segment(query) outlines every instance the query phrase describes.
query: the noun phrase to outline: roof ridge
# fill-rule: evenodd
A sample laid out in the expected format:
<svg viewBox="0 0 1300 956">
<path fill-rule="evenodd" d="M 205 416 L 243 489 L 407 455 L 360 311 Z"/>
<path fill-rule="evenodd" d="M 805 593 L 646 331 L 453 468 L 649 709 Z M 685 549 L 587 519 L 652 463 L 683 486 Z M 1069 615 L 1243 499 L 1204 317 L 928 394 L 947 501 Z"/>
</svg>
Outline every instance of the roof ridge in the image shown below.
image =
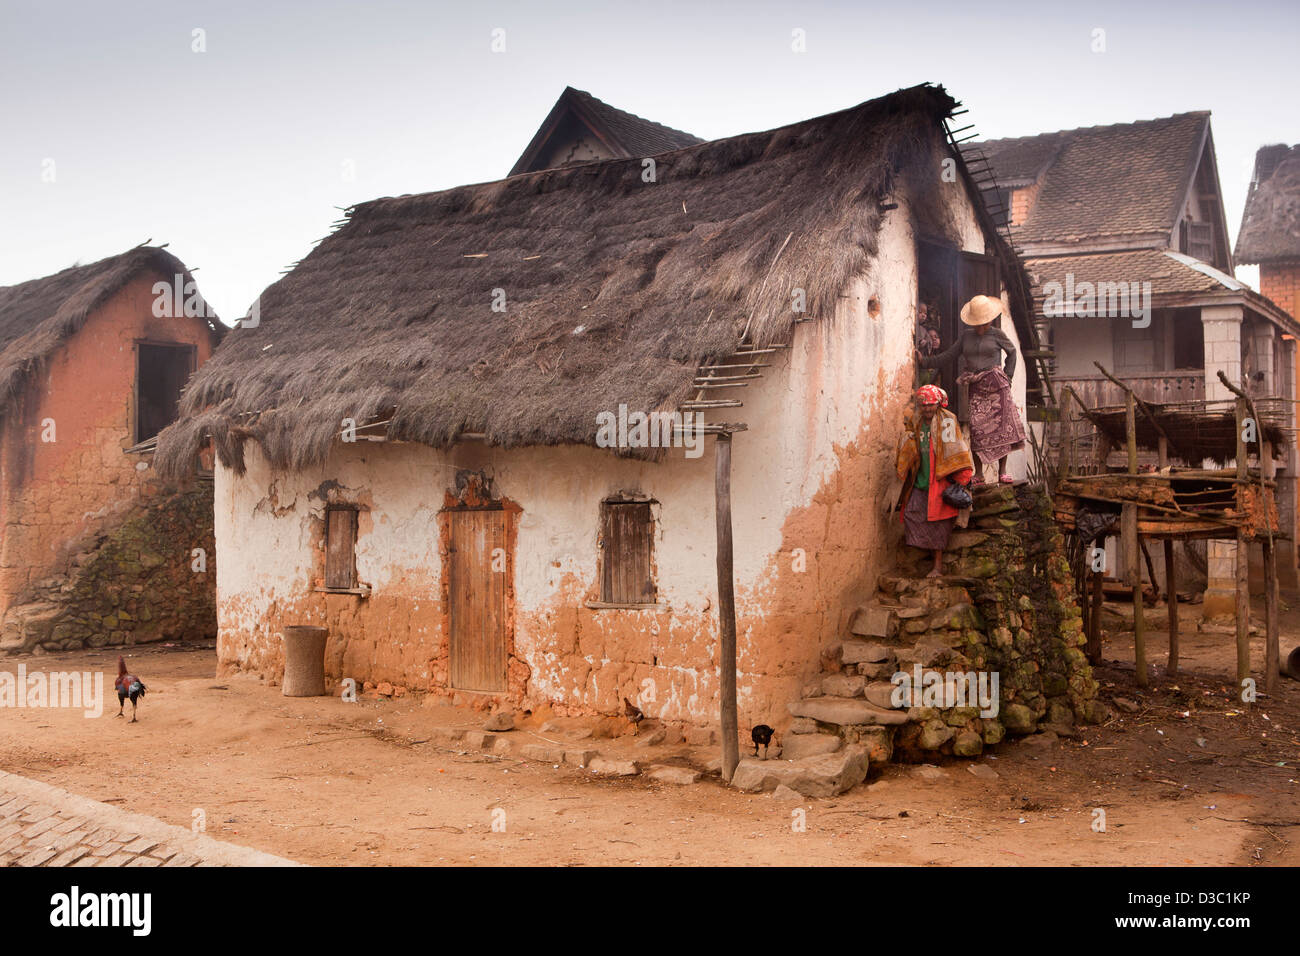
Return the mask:
<svg viewBox="0 0 1300 956">
<path fill-rule="evenodd" d="M 1198 110 L 1172 114 L 1166 116 L 1107 124 L 1096 124 L 1068 129 L 1048 131 L 1020 136 L 975 140 L 975 145 L 986 145 L 996 143 L 1005 143 L 1081 133 L 1151 124 L 1189 117 L 1206 118 L 1211 116 L 1211 110 Z"/>
<path fill-rule="evenodd" d="M 942 84 L 922 83 L 892 91 L 845 108 L 791 122 L 767 129 L 751 130 L 699 142 L 654 154 L 658 156 L 676 155 L 746 138 L 781 133 L 803 126 L 820 123 L 909 94 L 925 94 L 936 97 L 946 97 L 951 103 L 950 110 L 958 105 Z M 398 200 L 411 200 L 455 193 L 460 190 L 480 188 L 533 177 L 564 177 L 581 174 L 588 175 L 602 168 L 622 163 L 642 163 L 642 157 L 613 157 L 583 163 L 579 165 L 540 169 L 473 183 L 463 183 L 435 190 L 378 197 L 355 203 L 346 210 L 349 216 L 360 209 Z"/>
<path fill-rule="evenodd" d="M 696 140 L 694 146 L 707 141 L 689 132 L 666 125 L 613 105 L 597 97 L 588 91 L 579 89 L 571 86 L 566 86 L 562 96 L 573 95 L 584 97 L 606 109 L 613 111 L 636 120 L 641 123 L 658 128 L 664 131 Z"/>
</svg>

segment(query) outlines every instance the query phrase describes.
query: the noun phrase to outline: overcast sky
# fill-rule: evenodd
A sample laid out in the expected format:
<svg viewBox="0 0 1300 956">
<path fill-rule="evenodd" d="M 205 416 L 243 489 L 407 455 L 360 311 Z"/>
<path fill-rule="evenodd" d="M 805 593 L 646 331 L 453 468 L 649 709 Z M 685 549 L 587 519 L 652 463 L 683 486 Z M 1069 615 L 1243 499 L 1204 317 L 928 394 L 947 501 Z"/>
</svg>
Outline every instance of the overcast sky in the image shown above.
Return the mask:
<svg viewBox="0 0 1300 956">
<path fill-rule="evenodd" d="M 617 106 L 707 139 L 764 129 L 833 111 L 917 82 L 941 83 L 968 106 L 979 134 L 989 139 L 1210 109 L 1230 232 L 1235 239 L 1255 151 L 1264 142 L 1300 143 L 1300 5 L 1291 0 L 1237 0 L 1233 3 L 814 2 L 531 2 L 245 2 L 0 0 L 0 286 L 118 253 L 151 238 L 194 267 L 204 296 L 228 323 L 328 230 L 343 206 L 369 199 L 504 177 L 566 84 L 585 90 Z M 806 53 L 791 50 L 794 30 L 805 31 Z M 491 51 L 496 29 L 504 30 L 505 52 Z M 1105 52 L 1093 52 L 1096 29 L 1104 30 Z"/>
</svg>

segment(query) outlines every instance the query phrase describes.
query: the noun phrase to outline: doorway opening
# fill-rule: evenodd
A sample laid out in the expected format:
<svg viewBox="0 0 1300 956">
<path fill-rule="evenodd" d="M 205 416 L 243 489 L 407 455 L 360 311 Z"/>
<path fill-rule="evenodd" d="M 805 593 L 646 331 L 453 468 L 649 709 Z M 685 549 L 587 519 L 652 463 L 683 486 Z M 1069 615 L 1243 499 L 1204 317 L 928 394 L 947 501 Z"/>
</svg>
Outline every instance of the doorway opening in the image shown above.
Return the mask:
<svg viewBox="0 0 1300 956">
<path fill-rule="evenodd" d="M 181 392 L 195 369 L 195 347 L 187 345 L 138 342 L 136 350 L 135 413 L 135 443 L 152 438 L 178 418 Z"/>
</svg>

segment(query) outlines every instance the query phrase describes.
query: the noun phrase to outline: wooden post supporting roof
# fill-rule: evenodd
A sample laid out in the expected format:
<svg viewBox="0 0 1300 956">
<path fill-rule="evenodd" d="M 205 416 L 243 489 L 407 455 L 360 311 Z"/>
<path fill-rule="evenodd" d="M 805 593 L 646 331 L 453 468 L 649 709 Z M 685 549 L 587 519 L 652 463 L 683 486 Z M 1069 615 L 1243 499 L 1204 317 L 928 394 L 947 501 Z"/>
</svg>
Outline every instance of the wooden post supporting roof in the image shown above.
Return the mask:
<svg viewBox="0 0 1300 956">
<path fill-rule="evenodd" d="M 1261 486 L 1260 507 L 1264 514 L 1267 534 L 1263 541 L 1265 600 L 1266 646 L 1265 671 L 1265 691 L 1271 695 L 1276 693 L 1279 676 L 1279 633 L 1278 610 L 1279 602 L 1276 553 L 1274 540 L 1271 510 Z M 1274 466 L 1271 441 L 1261 440 L 1261 485 L 1274 479 Z"/>
<path fill-rule="evenodd" d="M 1250 620 L 1249 585 L 1248 539 L 1244 524 L 1240 524 L 1237 531 L 1236 576 L 1237 607 L 1236 622 L 1237 668 L 1238 694 L 1242 691 L 1244 682 L 1250 675 L 1249 624 Z M 1240 482 L 1246 480 L 1248 473 L 1247 455 L 1248 451 L 1244 435 L 1245 422 L 1248 417 L 1245 397 L 1239 391 L 1236 403 L 1236 444 L 1237 476 Z M 1236 491 L 1237 501 L 1241 502 L 1242 490 L 1239 484 Z"/>
<path fill-rule="evenodd" d="M 1101 629 L 1101 620 L 1103 604 L 1103 584 L 1104 570 L 1099 571 L 1093 570 L 1092 575 L 1092 588 L 1086 650 L 1086 656 L 1092 665 L 1101 664 L 1102 654 Z M 1106 539 L 1102 537 L 1100 546 L 1104 548 Z M 1104 569 L 1104 558 L 1102 563 Z"/>
<path fill-rule="evenodd" d="M 719 660 L 720 678 L 722 757 L 721 774 L 724 782 L 730 782 L 739 761 L 736 662 L 736 635 L 730 481 L 731 467 L 732 431 L 743 430 L 742 426 L 729 426 L 717 434 L 715 439 L 716 555 L 720 636 Z"/>
<path fill-rule="evenodd" d="M 1148 682 L 1144 627 L 1145 623 L 1141 568 L 1139 563 L 1140 547 L 1138 524 L 1137 503 L 1129 502 L 1122 505 L 1121 528 L 1128 573 L 1132 586 L 1136 680 L 1137 686 L 1146 687 Z M 1137 474 L 1138 468 L 1135 414 L 1135 397 L 1131 390 L 1126 392 L 1126 429 L 1128 468 L 1129 474 Z"/>
<path fill-rule="evenodd" d="M 1163 543 L 1165 582 L 1168 622 L 1168 659 L 1167 672 L 1170 676 L 1177 674 L 1179 663 L 1179 634 L 1177 576 L 1174 553 L 1174 543 L 1171 538 L 1165 537 Z M 1161 435 L 1158 440 L 1158 463 L 1161 470 L 1168 466 L 1168 441 L 1166 436 Z"/>
</svg>

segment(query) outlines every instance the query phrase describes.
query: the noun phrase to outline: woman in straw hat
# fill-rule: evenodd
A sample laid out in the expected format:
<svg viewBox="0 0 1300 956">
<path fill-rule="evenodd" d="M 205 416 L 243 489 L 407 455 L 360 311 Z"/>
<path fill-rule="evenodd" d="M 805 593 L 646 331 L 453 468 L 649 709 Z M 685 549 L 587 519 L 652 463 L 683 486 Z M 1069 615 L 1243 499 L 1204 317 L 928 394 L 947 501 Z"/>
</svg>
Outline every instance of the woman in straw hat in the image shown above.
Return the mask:
<svg viewBox="0 0 1300 956">
<path fill-rule="evenodd" d="M 1023 448 L 1026 436 L 1020 414 L 1011 393 L 1011 380 L 1014 374 L 1017 358 L 1015 346 L 1007 336 L 991 324 L 1004 312 L 1000 298 L 977 294 L 960 310 L 961 321 L 967 326 L 948 349 L 927 358 L 916 353 L 917 362 L 924 368 L 935 368 L 960 355 L 964 368 L 957 380 L 958 384 L 967 384 L 970 408 L 971 448 L 974 454 L 975 486 L 983 484 L 983 464 L 996 459 L 1000 483 L 1010 484 L 1013 480 L 1007 471 L 1007 459 L 1011 451 Z M 1000 359 L 1006 353 L 1005 368 Z"/>
<path fill-rule="evenodd" d="M 936 577 L 942 575 L 942 558 L 959 510 L 944 498 L 944 492 L 953 484 L 967 485 L 972 475 L 972 460 L 956 416 L 946 408 L 947 396 L 943 389 L 933 385 L 924 385 L 917 390 L 914 397 L 920 412 L 909 421 L 909 431 L 900 445 L 897 457 L 897 473 L 904 483 L 898 504 L 905 530 L 905 540 L 908 545 L 933 551 L 933 568 L 928 576 Z"/>
</svg>

